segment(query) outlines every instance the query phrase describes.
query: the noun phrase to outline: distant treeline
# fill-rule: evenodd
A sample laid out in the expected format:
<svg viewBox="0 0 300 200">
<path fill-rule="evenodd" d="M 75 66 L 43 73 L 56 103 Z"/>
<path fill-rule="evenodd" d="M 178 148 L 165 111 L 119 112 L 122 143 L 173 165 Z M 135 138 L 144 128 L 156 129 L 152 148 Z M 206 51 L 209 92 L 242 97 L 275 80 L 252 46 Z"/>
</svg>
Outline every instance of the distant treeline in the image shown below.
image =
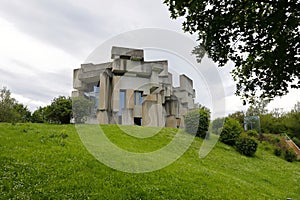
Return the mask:
<svg viewBox="0 0 300 200">
<path fill-rule="evenodd" d="M 16 99 L 12 98 L 10 90 L 4 87 L 0 91 L 0 122 L 6 122 L 15 123 L 19 122 L 26 123 L 24 122 L 43 123 L 50 123 L 65 124 L 69 124 L 71 120 L 72 114 L 72 101 L 70 97 L 60 96 L 53 99 L 50 105 L 44 107 L 40 107 L 32 113 L 30 111 L 27 107 L 22 104 L 17 102 Z"/>
</svg>

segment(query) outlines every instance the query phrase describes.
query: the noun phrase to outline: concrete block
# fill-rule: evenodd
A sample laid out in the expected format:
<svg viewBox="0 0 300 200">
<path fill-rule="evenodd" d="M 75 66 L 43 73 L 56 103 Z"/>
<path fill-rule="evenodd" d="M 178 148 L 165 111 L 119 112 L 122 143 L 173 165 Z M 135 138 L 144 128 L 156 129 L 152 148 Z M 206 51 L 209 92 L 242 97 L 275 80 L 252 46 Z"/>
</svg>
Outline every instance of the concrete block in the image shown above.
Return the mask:
<svg viewBox="0 0 300 200">
<path fill-rule="evenodd" d="M 98 111 L 97 114 L 97 119 L 100 125 L 101 124 L 109 124 L 109 116 L 107 111 Z"/>
<path fill-rule="evenodd" d="M 118 76 L 113 76 L 112 82 L 113 86 L 112 84 L 113 89 L 112 96 L 112 109 L 114 112 L 118 112 L 119 111 L 119 107 L 120 99 L 119 101 L 120 95 L 120 78 L 122 77 Z"/>
<path fill-rule="evenodd" d="M 144 58 L 144 51 L 141 49 L 137 49 L 129 48 L 119 47 L 113 46 L 111 52 L 111 58 L 114 59 L 119 58 L 123 56 L 128 56 L 130 60 L 131 57 L 138 58 Z"/>
<path fill-rule="evenodd" d="M 143 98 L 144 101 L 157 101 L 157 94 L 150 94 L 148 95 Z"/>
<path fill-rule="evenodd" d="M 108 93 L 107 78 L 105 74 L 103 73 L 101 74 L 100 75 L 100 93 L 99 104 L 98 109 L 101 110 L 106 110 L 107 108 L 107 97 Z"/>
<path fill-rule="evenodd" d="M 122 124 L 125 125 L 134 125 L 133 112 L 133 110 L 131 109 L 126 109 L 126 108 L 122 110 Z"/>
<path fill-rule="evenodd" d="M 142 117 L 142 105 L 135 105 L 134 108 L 133 113 L 133 117 Z"/>
<path fill-rule="evenodd" d="M 135 108 L 134 107 L 134 90 L 132 89 L 127 89 L 126 92 L 126 108 L 131 109 Z"/>
<path fill-rule="evenodd" d="M 173 115 L 169 116 L 168 116 L 166 120 L 166 126 L 165 124 L 166 127 L 175 128 L 177 127 L 177 120 L 175 116 Z"/>
</svg>

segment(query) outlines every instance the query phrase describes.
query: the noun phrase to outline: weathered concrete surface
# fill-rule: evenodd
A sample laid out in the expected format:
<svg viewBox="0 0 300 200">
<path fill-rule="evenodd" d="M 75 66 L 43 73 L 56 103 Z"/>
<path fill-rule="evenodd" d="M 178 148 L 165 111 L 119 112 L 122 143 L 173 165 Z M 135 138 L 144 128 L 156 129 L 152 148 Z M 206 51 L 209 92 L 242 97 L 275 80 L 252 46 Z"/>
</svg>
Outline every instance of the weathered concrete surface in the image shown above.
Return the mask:
<svg viewBox="0 0 300 200">
<path fill-rule="evenodd" d="M 91 99 L 95 104 L 97 121 L 101 124 L 116 123 L 134 125 L 134 117 L 142 119 L 142 125 L 147 126 L 156 126 L 183 127 L 184 117 L 189 110 L 195 107 L 194 101 L 195 91 L 193 88 L 193 82 L 190 78 L 183 74 L 179 77 L 180 86 L 175 88 L 172 85 L 172 74 L 168 72 L 168 61 L 144 61 L 144 51 L 141 49 L 135 49 L 119 47 L 112 47 L 111 54 L 112 62 L 96 64 L 90 63 L 82 64 L 80 68 L 73 71 L 73 86 L 75 90 L 71 93 L 73 97 L 84 96 Z M 139 101 L 134 101 L 134 96 L 136 92 L 142 92 L 142 103 Z M 124 99 L 120 99 L 121 91 L 125 91 Z M 95 88 L 99 88 L 99 93 L 94 92 Z"/>
</svg>

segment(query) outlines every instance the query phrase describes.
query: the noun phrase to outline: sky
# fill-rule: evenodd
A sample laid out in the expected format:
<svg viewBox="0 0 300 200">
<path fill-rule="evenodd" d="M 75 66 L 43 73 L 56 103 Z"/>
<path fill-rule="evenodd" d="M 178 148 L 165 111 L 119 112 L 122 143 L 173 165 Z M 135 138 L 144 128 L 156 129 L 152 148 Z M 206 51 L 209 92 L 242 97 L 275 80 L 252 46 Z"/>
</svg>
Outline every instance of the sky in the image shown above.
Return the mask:
<svg viewBox="0 0 300 200">
<path fill-rule="evenodd" d="M 0 0 L 0 87 L 7 87 L 12 93 L 13 97 L 33 111 L 40 106 L 50 105 L 52 99 L 60 95 L 71 96 L 73 77 L 73 69 L 80 67 L 94 50 L 106 41 L 120 34 L 141 29 L 150 28 L 164 29 L 176 32 L 196 42 L 196 36 L 183 33 L 181 24 L 183 19 L 171 20 L 167 6 L 158 0 L 112 0 L 108 1 L 90 0 L 81 1 L 75 0 L 28 0 L 24 1 L 16 0 Z M 216 67 L 223 82 L 218 86 L 225 89 L 224 99 L 227 114 L 246 109 L 239 98 L 234 95 L 235 85 L 229 73 L 233 68 L 233 64 L 229 63 L 225 68 L 220 68 L 206 57 L 200 65 Z M 276 99 L 268 105 L 268 109 L 281 108 L 289 111 L 300 98 L 300 90 L 291 90 L 288 95 Z M 173 55 L 145 50 L 146 60 L 165 59 L 169 60 L 170 71 L 181 73 L 178 62 L 184 67 L 184 61 Z M 211 103 L 207 94 L 199 88 L 195 100 L 210 108 Z M 213 75 L 207 75 L 206 79 L 214 79 Z M 158 38 L 152 40 L 157 43 Z M 106 61 L 111 61 L 109 56 Z M 201 83 L 195 84 L 200 87 Z"/>
</svg>

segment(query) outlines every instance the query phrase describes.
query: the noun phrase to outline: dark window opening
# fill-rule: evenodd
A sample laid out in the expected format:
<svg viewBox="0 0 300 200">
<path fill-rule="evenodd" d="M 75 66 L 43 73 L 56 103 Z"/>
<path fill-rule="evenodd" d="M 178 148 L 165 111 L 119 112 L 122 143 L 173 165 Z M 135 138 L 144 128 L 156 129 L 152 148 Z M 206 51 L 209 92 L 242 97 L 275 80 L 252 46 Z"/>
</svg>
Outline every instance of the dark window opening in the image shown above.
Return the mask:
<svg viewBox="0 0 300 200">
<path fill-rule="evenodd" d="M 134 124 L 140 126 L 142 125 L 142 118 L 134 117 Z"/>
<path fill-rule="evenodd" d="M 120 55 L 120 59 L 125 59 L 130 60 L 131 56 L 124 55 Z"/>
</svg>

